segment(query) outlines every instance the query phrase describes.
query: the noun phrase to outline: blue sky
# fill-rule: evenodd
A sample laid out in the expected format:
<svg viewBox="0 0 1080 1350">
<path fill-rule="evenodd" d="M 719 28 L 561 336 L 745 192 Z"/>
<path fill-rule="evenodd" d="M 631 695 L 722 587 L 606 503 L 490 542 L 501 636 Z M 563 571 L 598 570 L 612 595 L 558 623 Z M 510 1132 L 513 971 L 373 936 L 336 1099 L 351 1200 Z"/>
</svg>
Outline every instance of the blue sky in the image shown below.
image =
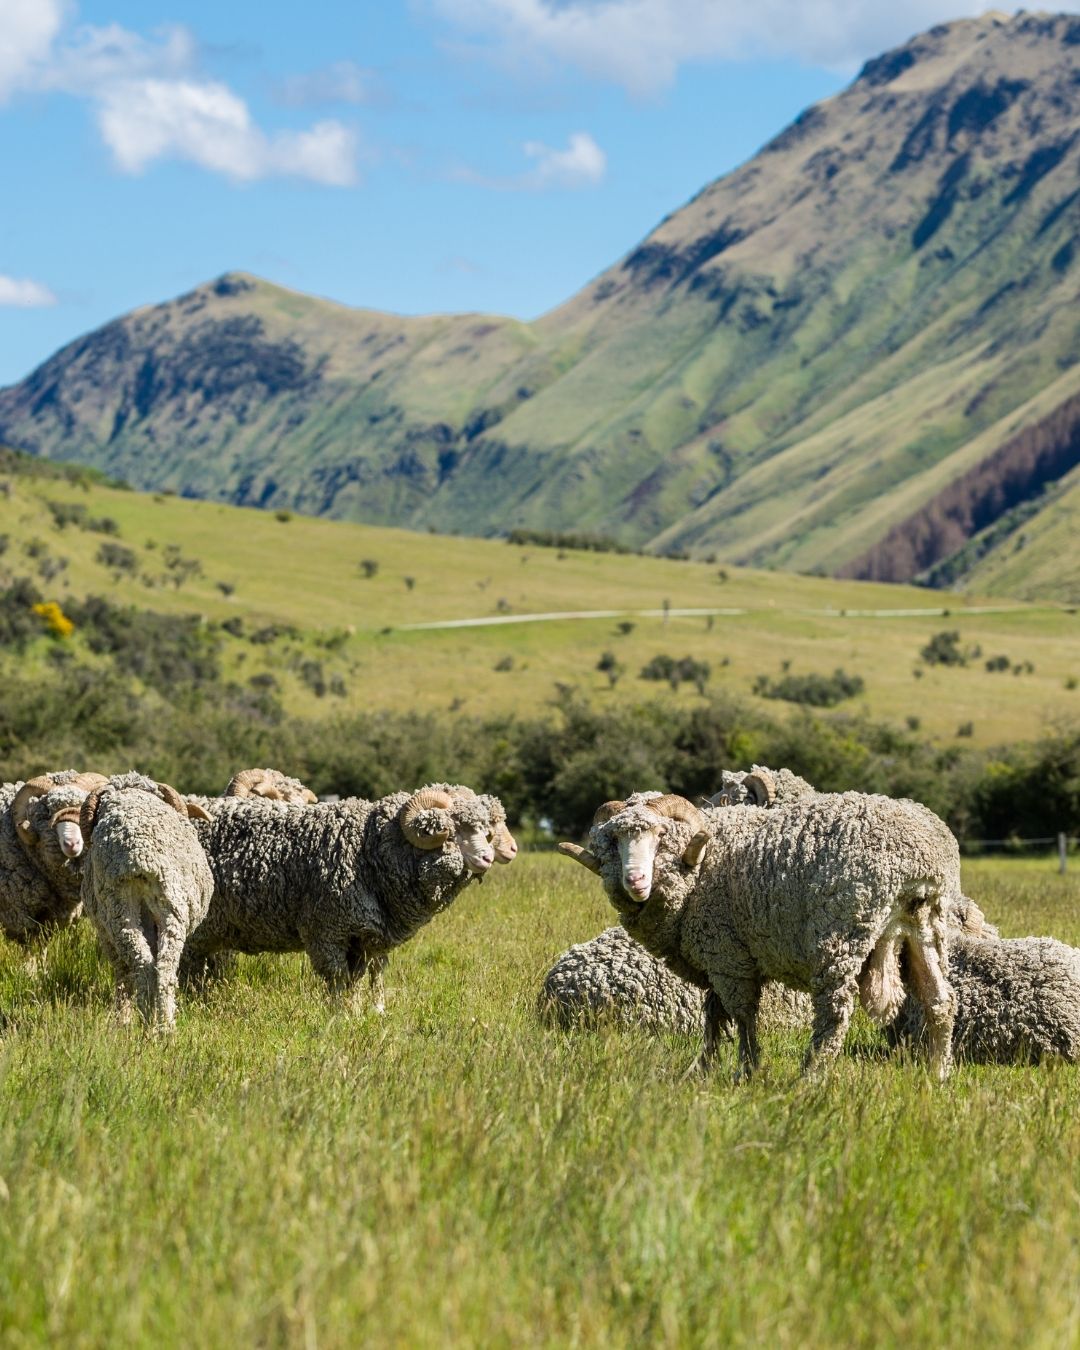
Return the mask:
<svg viewBox="0 0 1080 1350">
<path fill-rule="evenodd" d="M 138 305 L 169 298 L 228 269 L 241 269 L 349 304 L 408 313 L 479 310 L 534 317 L 567 298 L 708 182 L 742 161 L 808 104 L 842 88 L 864 59 L 939 21 L 982 10 L 961 0 L 755 0 L 362 0 L 275 4 L 270 0 L 0 0 L 0 386 L 20 378 L 65 342 Z"/>
</svg>

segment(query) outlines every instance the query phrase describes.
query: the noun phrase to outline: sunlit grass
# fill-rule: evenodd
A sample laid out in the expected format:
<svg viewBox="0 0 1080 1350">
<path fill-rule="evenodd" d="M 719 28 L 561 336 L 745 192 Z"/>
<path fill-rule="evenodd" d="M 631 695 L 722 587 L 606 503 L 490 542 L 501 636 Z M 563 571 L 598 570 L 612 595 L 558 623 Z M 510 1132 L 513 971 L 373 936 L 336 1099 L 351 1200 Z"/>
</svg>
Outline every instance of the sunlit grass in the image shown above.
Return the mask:
<svg viewBox="0 0 1080 1350">
<path fill-rule="evenodd" d="M 729 1085 L 729 1063 L 707 1084 L 681 1079 L 697 1048 L 690 1038 L 626 1032 L 554 1033 L 536 1022 L 532 1000 L 556 953 L 614 920 L 592 879 L 553 855 L 528 855 L 471 890 L 393 960 L 387 1016 L 333 1017 L 303 959 L 243 958 L 238 975 L 182 1008 L 178 1032 L 167 1044 L 112 1026 L 107 975 L 85 926 L 60 937 L 36 973 L 12 947 L 0 952 L 0 1003 L 5 1019 L 0 1065 L 0 1338 L 7 1344 L 387 1345 L 880 1344 L 1074 1344 L 1080 1331 L 1080 1070 L 962 1067 L 944 1088 L 933 1086 L 919 1064 L 880 1058 L 878 1035 L 863 1023 L 841 1065 L 817 1086 L 798 1081 L 799 1034 L 768 1037 L 763 1075 L 746 1089 Z M 1058 878 L 1050 861 L 965 864 L 965 887 L 1008 932 L 1036 931 L 1080 942 L 1080 872 Z"/>
</svg>

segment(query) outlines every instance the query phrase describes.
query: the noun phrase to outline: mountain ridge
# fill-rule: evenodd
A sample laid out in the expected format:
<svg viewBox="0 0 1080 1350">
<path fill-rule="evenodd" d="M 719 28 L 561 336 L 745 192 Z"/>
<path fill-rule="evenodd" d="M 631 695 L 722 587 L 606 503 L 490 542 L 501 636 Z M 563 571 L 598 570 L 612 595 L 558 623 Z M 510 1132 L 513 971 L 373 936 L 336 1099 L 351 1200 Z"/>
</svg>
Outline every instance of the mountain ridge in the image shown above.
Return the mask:
<svg viewBox="0 0 1080 1350">
<path fill-rule="evenodd" d="M 587 529 L 658 550 L 685 550 L 745 563 L 908 580 L 946 555 L 910 557 L 903 530 L 984 461 L 1080 390 L 1075 268 L 1080 204 L 1080 17 L 1025 13 L 944 23 L 869 61 L 849 87 L 805 112 L 743 165 L 705 187 L 579 293 L 531 323 L 490 315 L 397 316 L 342 306 L 233 272 L 162 305 L 144 307 L 69 345 L 0 397 L 0 437 L 37 453 L 81 459 L 146 487 L 350 519 L 485 534 L 521 526 Z M 1070 436 L 1053 461 L 1065 473 L 1080 459 Z M 962 547 L 968 535 L 958 526 L 934 547 Z"/>
</svg>

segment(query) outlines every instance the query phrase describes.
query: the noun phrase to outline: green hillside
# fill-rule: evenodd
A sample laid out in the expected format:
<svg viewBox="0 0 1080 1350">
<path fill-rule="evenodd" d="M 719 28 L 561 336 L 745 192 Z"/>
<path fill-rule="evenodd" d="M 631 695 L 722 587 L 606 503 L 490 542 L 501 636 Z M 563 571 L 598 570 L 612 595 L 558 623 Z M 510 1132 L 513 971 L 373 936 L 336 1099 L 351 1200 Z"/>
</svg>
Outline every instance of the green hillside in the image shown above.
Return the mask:
<svg viewBox="0 0 1080 1350">
<path fill-rule="evenodd" d="M 996 744 L 1038 736 L 1047 716 L 1080 710 L 1080 691 L 1068 687 L 1080 673 L 1080 618 L 1057 607 L 981 601 L 906 587 L 771 573 L 704 563 L 428 535 L 123 491 L 10 454 L 0 459 L 0 590 L 25 577 L 66 613 L 91 595 L 167 615 L 197 615 L 219 642 L 226 676 L 253 691 L 271 689 L 292 715 L 331 716 L 350 709 L 542 715 L 562 684 L 603 706 L 622 706 L 657 695 L 690 705 L 703 700 L 691 680 L 672 691 L 638 675 L 658 655 L 709 663 L 706 694 L 732 692 L 777 716 L 795 705 L 754 694 L 759 676 L 823 675 L 840 668 L 866 682 L 844 706 L 955 743 L 958 727 L 972 723 L 966 744 Z M 25 654 L 11 657 L 24 673 L 71 651 L 92 664 L 104 661 L 91 633 L 49 638 L 44 621 L 29 619 L 33 640 Z M 934 632 L 959 630 L 964 649 L 982 649 L 965 667 L 925 666 L 918 654 Z M 597 667 L 605 651 L 614 655 L 616 683 Z M 985 658 L 1007 655 L 1010 669 L 990 674 Z M 600 617 L 527 620 L 526 616 L 591 612 Z M 7 589 L 6 604 L 27 612 L 27 602 Z M 144 646 L 154 647 L 153 627 L 147 625 Z M 453 627 L 454 621 L 475 619 L 481 626 Z"/>
<path fill-rule="evenodd" d="M 983 527 L 987 501 L 999 515 L 1031 499 L 1075 465 L 1079 440 L 1069 435 L 1019 477 L 1002 449 L 1048 422 L 1080 392 L 1075 244 L 1080 136 L 1080 22 L 1074 16 L 1018 13 L 947 23 L 870 62 L 847 90 L 807 111 L 744 166 L 707 186 L 631 252 L 564 305 L 533 324 L 477 315 L 404 318 L 340 307 L 234 272 L 170 302 L 141 309 L 71 344 L 0 398 L 0 435 L 27 451 L 94 464 L 137 484 L 217 500 L 377 523 L 490 535 L 518 526 L 588 530 L 661 551 L 686 550 L 744 564 L 907 580 L 944 559 Z M 977 466 L 992 464 L 1005 486 L 972 512 L 952 501 L 950 529 L 926 531 L 912 551 L 904 523 L 936 508 Z"/>
</svg>

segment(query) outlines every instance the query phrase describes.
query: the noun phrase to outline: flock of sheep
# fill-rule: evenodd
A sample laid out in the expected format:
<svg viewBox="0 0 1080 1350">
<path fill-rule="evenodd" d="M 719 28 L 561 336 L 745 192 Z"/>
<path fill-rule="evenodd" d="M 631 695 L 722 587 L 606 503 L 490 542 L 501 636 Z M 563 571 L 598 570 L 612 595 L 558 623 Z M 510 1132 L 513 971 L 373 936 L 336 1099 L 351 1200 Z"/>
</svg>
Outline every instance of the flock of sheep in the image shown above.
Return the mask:
<svg viewBox="0 0 1080 1350">
<path fill-rule="evenodd" d="M 1048 938 L 1004 940 L 961 889 L 958 844 L 942 821 L 919 803 L 857 793 L 821 794 L 791 772 L 754 766 L 749 773 L 723 773 L 717 795 L 696 805 L 674 794 L 640 792 L 597 809 L 586 848 L 566 842 L 559 849 L 598 875 L 623 924 L 565 952 L 546 975 L 538 1002 L 542 1017 L 564 1027 L 602 1017 L 661 1030 L 703 1031 L 702 1069 L 711 1067 L 721 1035 L 736 1037 L 742 1078 L 758 1065 L 758 1025 L 811 1028 L 805 1067 L 812 1070 L 839 1054 L 857 1000 L 893 1043 L 925 1044 L 933 1073 L 944 1079 L 955 1055 L 982 1063 L 1080 1059 L 1080 951 Z M 518 850 L 499 799 L 459 785 L 436 784 L 378 799 L 318 802 L 309 789 L 273 769 L 238 772 L 219 798 L 188 796 L 135 772 L 113 777 L 66 771 L 0 787 L 0 925 L 8 939 L 26 945 L 87 914 L 114 972 L 117 1016 L 168 1031 L 175 1023 L 178 986 L 200 982 L 232 952 L 305 951 L 335 1001 L 352 1004 L 366 975 L 379 1012 L 387 957 L 496 863 L 510 863 Z"/>
</svg>

